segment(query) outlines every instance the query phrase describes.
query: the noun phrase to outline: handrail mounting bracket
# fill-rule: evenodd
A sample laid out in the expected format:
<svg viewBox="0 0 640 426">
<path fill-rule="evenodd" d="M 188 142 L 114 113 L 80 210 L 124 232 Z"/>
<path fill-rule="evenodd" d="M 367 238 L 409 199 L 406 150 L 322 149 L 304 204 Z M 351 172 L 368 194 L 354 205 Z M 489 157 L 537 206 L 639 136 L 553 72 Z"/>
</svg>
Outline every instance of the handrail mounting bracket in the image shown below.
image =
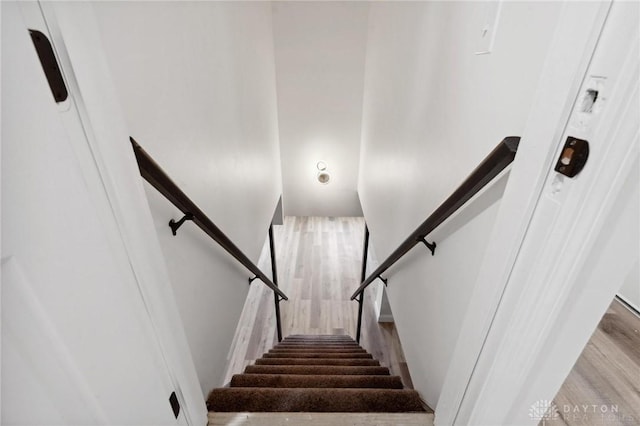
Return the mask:
<svg viewBox="0 0 640 426">
<path fill-rule="evenodd" d="M 172 231 L 172 233 L 175 237 L 177 234 L 177 230 L 183 225 L 185 221 L 189 220 L 193 220 L 194 216 L 192 213 L 188 212 L 177 222 L 172 219 L 169 221 L 169 225 Z"/>
<path fill-rule="evenodd" d="M 425 237 L 423 237 L 418 239 L 418 241 L 422 242 L 431 252 L 432 256 L 435 254 L 436 245 L 435 241 L 431 243 L 427 242 Z"/>
</svg>

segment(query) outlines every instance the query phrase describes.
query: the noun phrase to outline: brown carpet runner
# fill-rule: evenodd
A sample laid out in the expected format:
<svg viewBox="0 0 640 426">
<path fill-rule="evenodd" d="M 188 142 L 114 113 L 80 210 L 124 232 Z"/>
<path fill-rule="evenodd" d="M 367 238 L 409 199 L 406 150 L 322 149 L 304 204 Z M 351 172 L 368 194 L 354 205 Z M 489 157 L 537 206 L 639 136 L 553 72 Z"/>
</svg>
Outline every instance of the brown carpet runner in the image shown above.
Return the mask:
<svg viewBox="0 0 640 426">
<path fill-rule="evenodd" d="M 308 336 L 304 335 L 294 335 L 286 338 L 267 353 L 253 365 L 247 366 L 243 374 L 234 375 L 228 387 L 215 389 L 210 392 L 207 402 L 208 411 L 227 412 L 424 412 L 424 405 L 416 391 L 404 389 L 400 377 L 390 375 L 389 369 L 384 367 L 350 337 L 333 335 Z"/>
</svg>

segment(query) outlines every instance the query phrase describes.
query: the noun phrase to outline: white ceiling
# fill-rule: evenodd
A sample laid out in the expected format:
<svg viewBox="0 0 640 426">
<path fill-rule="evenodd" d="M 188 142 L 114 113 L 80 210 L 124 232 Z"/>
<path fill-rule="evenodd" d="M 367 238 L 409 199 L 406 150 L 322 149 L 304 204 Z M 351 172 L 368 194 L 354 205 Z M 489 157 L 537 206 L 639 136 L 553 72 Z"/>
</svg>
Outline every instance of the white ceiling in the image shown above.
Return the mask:
<svg viewBox="0 0 640 426">
<path fill-rule="evenodd" d="M 272 6 L 282 172 L 284 213 L 288 215 L 344 216 L 362 215 L 356 191 L 358 175 L 365 61 L 369 4 L 365 2 L 274 2 Z M 332 177 L 328 185 L 320 185 L 316 179 L 316 163 L 322 159 L 327 165 Z"/>
</svg>

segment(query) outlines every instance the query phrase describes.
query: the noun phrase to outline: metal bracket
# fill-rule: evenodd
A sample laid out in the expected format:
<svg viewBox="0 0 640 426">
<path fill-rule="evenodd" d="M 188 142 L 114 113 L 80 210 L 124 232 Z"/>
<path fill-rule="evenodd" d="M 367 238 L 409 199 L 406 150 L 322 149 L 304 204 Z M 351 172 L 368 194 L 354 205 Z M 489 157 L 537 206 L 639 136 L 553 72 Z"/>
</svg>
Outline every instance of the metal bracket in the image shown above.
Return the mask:
<svg viewBox="0 0 640 426">
<path fill-rule="evenodd" d="M 431 251 L 432 257 L 435 253 L 436 245 L 435 241 L 432 243 L 427 242 L 425 238 L 424 237 L 418 240 L 423 243 L 424 243 L 427 248 Z"/>
<path fill-rule="evenodd" d="M 380 279 L 384 284 L 386 288 L 387 287 L 388 279 L 386 279 L 382 277 L 379 274 L 376 278 Z"/>
<path fill-rule="evenodd" d="M 276 294 L 276 296 L 278 299 L 278 303 L 284 300 L 286 300 L 281 296 Z"/>
<path fill-rule="evenodd" d="M 251 283 L 259 277 L 256 276 L 254 276 L 248 279 L 249 285 L 251 285 Z"/>
<path fill-rule="evenodd" d="M 183 224 L 186 220 L 193 220 L 193 214 L 188 212 L 177 222 L 175 222 L 172 218 L 169 222 L 169 225 L 172 231 L 172 233 L 175 237 L 177 235 L 177 231 Z"/>
<path fill-rule="evenodd" d="M 357 298 L 353 299 L 359 303 L 361 303 L 363 295 L 363 292 L 361 292 L 360 294 L 359 292 L 359 297 L 355 297 Z"/>
</svg>

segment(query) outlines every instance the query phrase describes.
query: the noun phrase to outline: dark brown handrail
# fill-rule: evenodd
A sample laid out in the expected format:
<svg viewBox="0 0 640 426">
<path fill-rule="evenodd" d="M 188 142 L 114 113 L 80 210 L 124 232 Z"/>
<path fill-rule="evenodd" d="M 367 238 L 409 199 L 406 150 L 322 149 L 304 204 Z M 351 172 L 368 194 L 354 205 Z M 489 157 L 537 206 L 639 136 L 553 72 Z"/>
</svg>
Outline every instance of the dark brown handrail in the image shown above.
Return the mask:
<svg viewBox="0 0 640 426">
<path fill-rule="evenodd" d="M 441 224 L 503 170 L 514 160 L 520 137 L 505 137 L 498 145 L 465 180 L 435 211 L 406 238 L 392 254 L 388 256 L 370 276 L 364 280 L 351 297 L 353 301 L 368 286 L 417 244 L 424 241 L 427 235 Z"/>
<path fill-rule="evenodd" d="M 163 170 L 134 139 L 130 138 L 142 177 L 186 215 L 192 214 L 191 220 L 223 248 L 284 300 L 288 300 L 287 296 L 229 239 L 170 178 Z"/>
</svg>

